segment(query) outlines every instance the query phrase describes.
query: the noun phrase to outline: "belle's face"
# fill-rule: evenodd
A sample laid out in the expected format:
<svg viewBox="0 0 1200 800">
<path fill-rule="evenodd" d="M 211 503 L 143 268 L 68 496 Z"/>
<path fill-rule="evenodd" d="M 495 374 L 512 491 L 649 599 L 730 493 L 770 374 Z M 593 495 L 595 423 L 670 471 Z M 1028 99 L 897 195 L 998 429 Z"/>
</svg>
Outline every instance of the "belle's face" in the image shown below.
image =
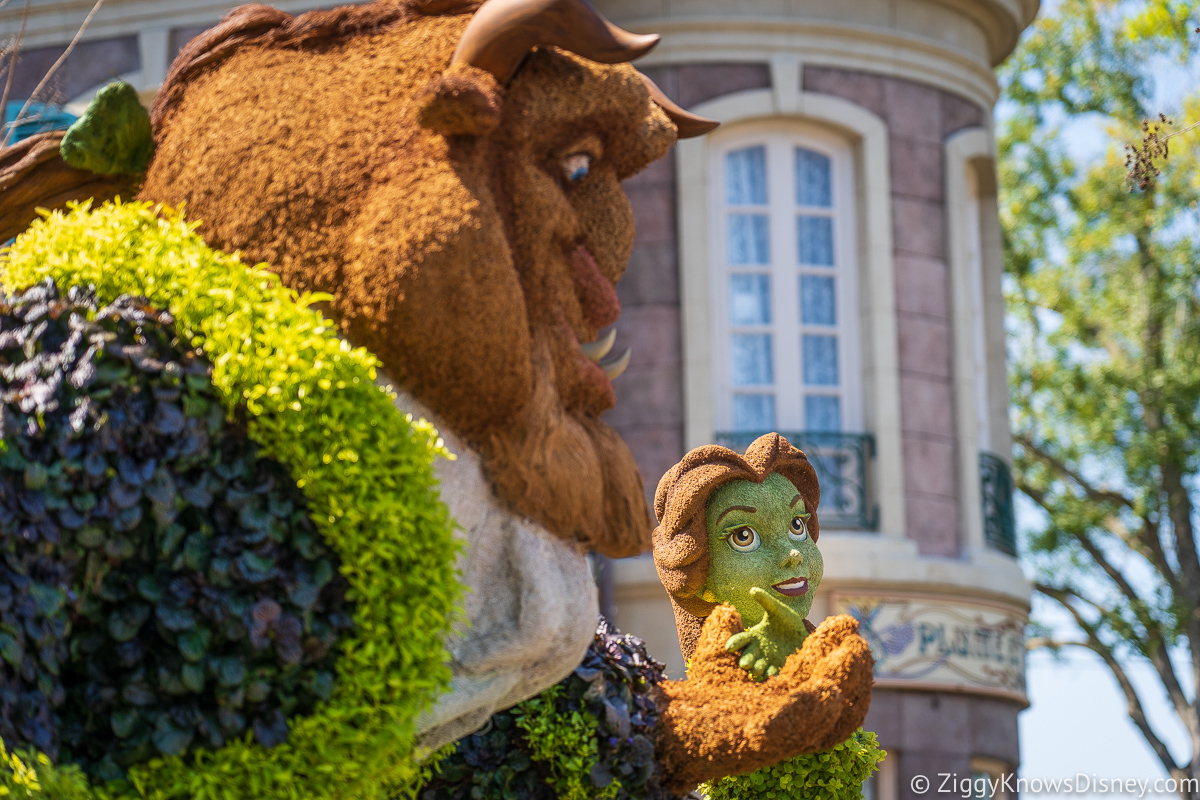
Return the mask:
<svg viewBox="0 0 1200 800">
<path fill-rule="evenodd" d="M 762 484 L 746 481 L 736 481 L 720 488 L 709 501 L 706 514 L 710 553 L 710 573 L 701 596 L 710 601 L 730 603 L 738 610 L 747 629 L 760 621 L 764 612 L 748 591 L 758 586 L 803 616 L 807 616 L 823 573 L 823 559 L 808 531 L 809 512 L 794 485 L 780 474 L 771 474 Z"/>
</svg>

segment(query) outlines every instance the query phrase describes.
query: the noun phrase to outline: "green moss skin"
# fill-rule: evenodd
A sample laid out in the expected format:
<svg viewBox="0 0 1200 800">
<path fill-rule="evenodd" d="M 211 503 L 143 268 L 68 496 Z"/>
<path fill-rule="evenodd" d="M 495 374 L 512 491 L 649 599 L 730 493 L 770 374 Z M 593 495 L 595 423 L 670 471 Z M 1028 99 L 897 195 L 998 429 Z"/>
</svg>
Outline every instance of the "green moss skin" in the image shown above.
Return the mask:
<svg viewBox="0 0 1200 800">
<path fill-rule="evenodd" d="M 189 756 L 157 759 L 131 769 L 127 779 L 90 785 L 77 767 L 55 767 L 37 754 L 4 755 L 0 770 L 0 795 L 71 800 L 336 800 L 380 800 L 413 783 L 420 771 L 415 745 L 417 719 L 448 686 L 451 675 L 444 640 L 458 615 L 462 587 L 454 568 L 458 550 L 447 509 L 439 500 L 431 463 L 445 451 L 431 426 L 398 413 L 389 394 L 374 384 L 377 359 L 337 338 L 335 328 L 310 306 L 328 296 L 294 294 L 261 265 L 251 266 L 206 246 L 180 211 L 120 201 L 92 210 L 86 205 L 48 215 L 16 240 L 2 266 L 4 287 L 15 292 L 51 277 L 62 287 L 93 284 L 103 304 L 123 294 L 143 295 L 175 317 L 177 328 L 213 360 L 213 385 L 229 413 L 241 408 L 263 453 L 285 465 L 305 495 L 318 530 L 341 557 L 356 628 L 343 644 L 333 696 L 309 717 L 294 720 L 287 741 L 269 750 L 248 739 Z"/>
<path fill-rule="evenodd" d="M 73 167 L 105 175 L 125 174 L 138 175 L 147 171 L 154 149 L 149 113 L 141 104 L 135 89 L 128 83 L 116 82 L 102 88 L 89 104 L 82 117 L 71 126 L 60 145 L 60 152 L 65 162 Z"/>
<path fill-rule="evenodd" d="M 876 735 L 859 728 L 848 740 L 825 752 L 803 755 L 748 774 L 726 777 L 700 787 L 710 800 L 862 800 L 862 786 L 887 754 L 878 747 Z"/>
</svg>

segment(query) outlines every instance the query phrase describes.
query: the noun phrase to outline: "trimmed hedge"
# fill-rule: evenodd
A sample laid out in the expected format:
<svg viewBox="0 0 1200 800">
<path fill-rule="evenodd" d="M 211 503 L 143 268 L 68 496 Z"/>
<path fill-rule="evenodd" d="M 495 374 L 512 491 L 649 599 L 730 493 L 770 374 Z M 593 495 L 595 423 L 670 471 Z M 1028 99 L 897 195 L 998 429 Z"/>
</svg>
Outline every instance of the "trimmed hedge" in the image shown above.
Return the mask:
<svg viewBox="0 0 1200 800">
<path fill-rule="evenodd" d="M 207 247 L 179 211 L 149 204 L 117 202 L 92 210 L 87 204 L 49 215 L 20 236 L 9 251 L 2 282 L 11 290 L 27 288 L 49 277 L 61 286 L 93 286 L 100 302 L 109 303 L 124 294 L 140 295 L 175 318 L 178 332 L 213 361 L 212 383 L 228 415 L 245 414 L 249 435 L 267 456 L 286 466 L 307 499 L 316 528 L 340 556 L 354 611 L 354 630 L 341 644 L 334 694 L 310 716 L 293 720 L 287 741 L 269 750 L 247 737 L 213 751 L 157 759 L 130 769 L 128 779 L 93 785 L 82 797 L 109 800 L 134 798 L 194 800 L 384 798 L 418 778 L 414 749 L 416 719 L 449 686 L 450 672 L 444 641 L 457 614 L 462 587 L 453 568 L 458 549 L 446 507 L 439 501 L 432 472 L 432 459 L 446 453 L 431 425 L 398 414 L 388 393 L 374 384 L 377 359 L 337 338 L 335 327 L 310 307 L 328 296 L 291 292 L 273 273 Z M 87 784 L 76 767 L 56 768 L 33 754 L 0 769 L 0 789 L 42 797 L 29 783 L 60 784 L 52 797 L 68 797 Z"/>
<path fill-rule="evenodd" d="M 159 755 L 181 755 L 194 748 L 216 749 L 249 731 L 267 748 L 287 739 L 287 718 L 308 713 L 334 690 L 337 643 L 353 627 L 337 556 L 315 530 L 304 497 L 279 463 L 262 457 L 241 424 L 228 421 L 210 382 L 211 364 L 179 343 L 171 316 L 127 295 L 102 308 L 89 290 L 74 286 L 63 297 L 48 279 L 0 304 L 0 426 L 8 434 L 0 461 L 0 735 L 11 748 L 35 748 L 59 763 L 77 763 L 91 776 L 110 780 L 123 777 L 126 768 Z"/>
<path fill-rule="evenodd" d="M 876 735 L 859 728 L 849 739 L 828 751 L 800 756 L 747 774 L 727 777 L 702 785 L 701 789 L 710 800 L 863 800 L 862 786 L 887 754 L 878 747 Z"/>
</svg>

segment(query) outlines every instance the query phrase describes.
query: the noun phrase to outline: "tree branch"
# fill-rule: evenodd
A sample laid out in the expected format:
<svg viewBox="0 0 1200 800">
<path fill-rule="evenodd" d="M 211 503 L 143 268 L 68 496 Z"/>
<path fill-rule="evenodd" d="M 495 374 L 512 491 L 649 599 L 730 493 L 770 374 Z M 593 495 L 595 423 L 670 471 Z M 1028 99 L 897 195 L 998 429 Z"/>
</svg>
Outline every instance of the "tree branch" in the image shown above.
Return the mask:
<svg viewBox="0 0 1200 800">
<path fill-rule="evenodd" d="M 1077 596 L 1073 592 L 1039 584 L 1038 591 L 1056 601 L 1071 614 L 1079 628 L 1084 632 L 1088 639 L 1087 643 L 1073 643 L 1093 651 L 1104 661 L 1116 679 L 1127 702 L 1127 713 L 1157 755 L 1168 774 L 1177 775 L 1182 769 L 1174 760 L 1165 744 L 1157 735 L 1150 725 L 1145 715 L 1144 710 L 1136 691 L 1128 676 L 1109 648 L 1098 637 L 1094 626 L 1087 622 L 1069 600 L 1070 596 Z"/>
<path fill-rule="evenodd" d="M 1032 437 L 1024 433 L 1015 433 L 1012 439 L 1032 453 L 1036 458 L 1049 466 L 1055 471 L 1069 478 L 1080 487 L 1091 500 L 1098 502 L 1112 502 L 1123 506 L 1131 510 L 1135 510 L 1134 502 L 1117 491 L 1097 489 L 1084 479 L 1078 472 L 1071 469 L 1063 462 L 1045 451 L 1033 442 Z"/>
<path fill-rule="evenodd" d="M 3 141 L 4 146 L 8 145 L 17 126 L 24 118 L 28 109 L 48 82 L 73 51 L 95 15 L 106 0 L 96 0 L 95 4 L 64 51 L 49 69 L 30 95 L 9 128 L 5 133 Z"/>
<path fill-rule="evenodd" d="M 3 93 L 0 97 L 0 112 L 6 119 L 8 101 L 11 94 L 11 90 L 21 50 L 24 35 L 27 25 L 32 0 L 26 0 L 23 11 L 21 27 L 14 42 L 11 55 Z M 7 145 L 7 134 L 4 141 Z"/>
</svg>

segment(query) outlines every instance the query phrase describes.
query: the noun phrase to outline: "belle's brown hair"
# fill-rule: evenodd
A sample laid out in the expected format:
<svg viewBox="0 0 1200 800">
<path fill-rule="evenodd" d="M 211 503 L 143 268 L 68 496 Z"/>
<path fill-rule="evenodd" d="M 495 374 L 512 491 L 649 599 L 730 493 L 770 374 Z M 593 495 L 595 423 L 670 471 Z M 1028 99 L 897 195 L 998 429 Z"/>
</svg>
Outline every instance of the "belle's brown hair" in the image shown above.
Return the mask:
<svg viewBox="0 0 1200 800">
<path fill-rule="evenodd" d="M 762 483 L 772 473 L 779 473 L 795 486 L 812 516 L 807 523 L 813 541 L 819 537 L 819 524 L 816 512 L 820 496 L 819 484 L 814 470 L 804 453 L 775 432 L 757 438 L 748 448 L 744 456 L 719 445 L 705 445 L 691 451 L 660 479 L 655 496 L 655 513 L 659 523 L 653 534 L 653 554 L 659 577 L 671 597 L 681 647 L 685 658 L 690 658 L 700 634 L 703 621 L 717 605 L 698 597 L 707 580 L 710 566 L 709 537 L 706 522 L 706 510 L 710 498 L 721 486 L 740 480 Z"/>
</svg>

